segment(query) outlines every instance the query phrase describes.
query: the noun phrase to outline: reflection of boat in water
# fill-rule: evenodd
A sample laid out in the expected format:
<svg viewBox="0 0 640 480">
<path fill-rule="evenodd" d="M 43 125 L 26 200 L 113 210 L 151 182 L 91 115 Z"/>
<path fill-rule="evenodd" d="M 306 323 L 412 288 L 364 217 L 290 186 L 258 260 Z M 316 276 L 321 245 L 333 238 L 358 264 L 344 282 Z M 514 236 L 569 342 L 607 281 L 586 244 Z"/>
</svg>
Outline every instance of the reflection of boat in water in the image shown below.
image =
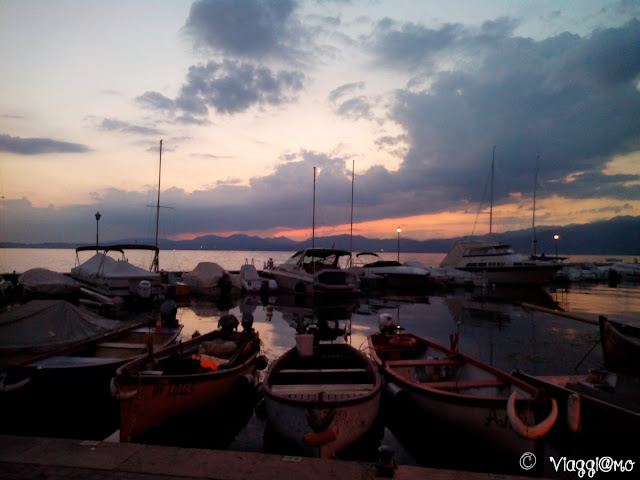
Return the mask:
<svg viewBox="0 0 640 480">
<path fill-rule="evenodd" d="M 348 327 L 340 327 L 340 322 L 349 322 L 353 313 L 357 310 L 359 303 L 356 298 L 345 298 L 331 302 L 321 302 L 301 301 L 300 297 L 292 295 L 277 296 L 274 306 L 275 310 L 281 312 L 282 318 L 293 328 L 299 332 L 305 331 L 311 326 L 318 328 L 320 334 L 324 337 L 330 336 L 330 330 L 337 332 L 341 331 L 340 335 L 336 334 L 333 339 L 348 333 Z M 331 338 L 322 338 L 326 340 Z"/>
<path fill-rule="evenodd" d="M 445 420 L 451 428 L 461 434 L 475 437 L 478 441 L 491 443 L 499 450 L 517 455 L 527 451 L 533 452 L 554 424 L 557 414 L 557 407 L 553 398 L 549 404 L 537 388 L 479 360 L 457 352 L 457 335 L 452 336 L 451 347 L 445 347 L 413 334 L 401 333 L 388 315 L 382 314 L 380 318 L 380 333 L 368 336 L 371 355 L 386 379 L 387 390 L 400 399 L 404 398 L 416 405 L 423 415 Z"/>
</svg>

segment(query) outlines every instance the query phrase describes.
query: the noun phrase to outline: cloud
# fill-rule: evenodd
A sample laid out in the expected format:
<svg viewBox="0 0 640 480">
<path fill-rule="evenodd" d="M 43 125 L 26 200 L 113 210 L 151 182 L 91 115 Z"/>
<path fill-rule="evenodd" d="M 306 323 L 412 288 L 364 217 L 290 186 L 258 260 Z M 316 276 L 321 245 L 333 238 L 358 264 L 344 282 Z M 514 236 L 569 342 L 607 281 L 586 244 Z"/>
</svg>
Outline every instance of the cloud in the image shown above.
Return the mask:
<svg viewBox="0 0 640 480">
<path fill-rule="evenodd" d="M 562 188 L 562 193 L 577 198 L 592 194 L 597 187 L 603 195 L 636 197 L 635 186 L 623 186 L 633 178 L 601 174 L 612 155 L 628 153 L 640 147 L 640 95 L 637 85 L 640 68 L 640 23 L 634 20 L 617 28 L 596 31 L 586 38 L 565 33 L 541 41 L 511 36 L 513 26 L 508 21 L 474 30 L 447 25 L 434 32 L 417 26 L 388 24 L 378 28 L 368 42 L 386 65 L 396 68 L 404 66 L 430 81 L 396 91 L 389 118 L 405 129 L 410 148 L 398 172 L 398 181 L 392 184 L 414 194 L 404 206 L 407 215 L 421 208 L 423 213 L 459 208 L 482 200 L 483 185 L 489 171 L 493 145 L 497 145 L 496 156 L 496 201 L 509 201 L 511 192 L 532 192 L 536 154 L 541 153 L 541 179 L 560 180 L 577 171 L 587 171 L 570 185 L 554 183 L 546 194 L 554 194 L 553 188 Z M 448 68 L 436 68 L 449 57 Z"/>
<path fill-rule="evenodd" d="M 0 134 L 0 151 L 24 155 L 36 155 L 56 153 L 82 153 L 90 151 L 90 147 L 80 144 L 59 141 L 51 139 L 41 138 L 26 138 L 14 137 L 4 134 Z"/>
<path fill-rule="evenodd" d="M 293 51 L 296 40 L 299 40 L 303 32 L 299 29 L 293 15 L 297 7 L 297 2 L 290 0 L 199 0 L 192 4 L 184 29 L 193 39 L 197 47 L 231 56 L 255 60 L 261 60 L 266 56 L 285 57 Z"/>
<path fill-rule="evenodd" d="M 134 101 L 143 107 L 160 110 L 171 110 L 175 109 L 175 102 L 167 97 L 157 92 L 152 91 L 148 91 L 142 95 L 135 98 Z"/>
<path fill-rule="evenodd" d="M 100 127 L 101 129 L 114 132 L 130 133 L 134 134 L 147 135 L 158 135 L 161 133 L 159 129 L 136 125 L 115 119 L 110 119 L 106 118 L 101 121 Z"/>
<path fill-rule="evenodd" d="M 303 88 L 304 75 L 299 72 L 280 71 L 274 72 L 268 68 L 226 60 L 222 63 L 210 62 L 207 65 L 190 66 L 186 84 L 182 87 L 181 92 L 175 102 L 180 109 L 192 115 L 206 115 L 209 107 L 213 107 L 217 113 L 233 114 L 245 111 L 253 106 L 268 105 L 277 105 L 295 100 L 295 94 Z"/>
<path fill-rule="evenodd" d="M 330 92 L 329 96 L 329 100 L 333 107 L 334 113 L 339 116 L 345 118 L 349 118 L 355 120 L 362 118 L 369 119 L 373 118 L 372 107 L 370 100 L 366 97 L 361 95 L 355 96 L 355 92 L 363 90 L 365 85 L 364 82 L 358 82 L 343 85 Z"/>
</svg>

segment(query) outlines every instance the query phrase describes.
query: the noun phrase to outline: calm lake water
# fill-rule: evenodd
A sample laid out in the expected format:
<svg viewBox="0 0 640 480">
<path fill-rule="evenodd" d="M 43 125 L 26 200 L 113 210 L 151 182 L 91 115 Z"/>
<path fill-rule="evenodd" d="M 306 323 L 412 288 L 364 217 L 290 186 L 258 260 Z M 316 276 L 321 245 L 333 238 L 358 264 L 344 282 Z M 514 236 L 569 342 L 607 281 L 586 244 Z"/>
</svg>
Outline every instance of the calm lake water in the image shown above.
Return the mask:
<svg viewBox="0 0 640 480">
<path fill-rule="evenodd" d="M 367 335 L 377 332 L 379 314 L 388 313 L 406 330 L 448 346 L 450 333 L 460 332 L 459 351 L 507 371 L 518 369 L 536 375 L 585 373 L 602 363 L 598 327 L 585 322 L 521 307 L 522 302 L 567 311 L 595 321 L 602 314 L 611 319 L 640 325 L 640 284 L 622 283 L 612 287 L 604 283 L 575 283 L 564 287 L 550 285 L 537 289 L 454 290 L 426 292 L 424 296 L 407 298 L 395 295 L 359 298 L 328 305 L 302 304 L 287 296 L 274 296 L 266 300 L 248 296 L 220 303 L 200 298 L 192 298 L 179 305 L 178 317 L 184 328 L 185 338 L 197 330 L 202 333 L 215 329 L 220 315 L 230 312 L 239 318 L 251 316 L 263 342 L 265 355 L 271 362 L 295 344 L 296 326 L 325 319 L 327 327 L 345 329 L 351 332 L 348 341 L 357 348 L 365 349 Z M 360 450 L 345 453 L 342 458 L 374 461 L 379 444 L 390 445 L 395 451 L 395 463 L 485 471 L 525 474 L 517 465 L 517 460 L 498 457 L 477 447 L 478 455 L 460 459 L 459 443 L 443 443 L 442 432 L 426 431 L 407 435 L 390 419 L 380 429 L 375 439 Z M 220 424 L 194 426 L 187 435 L 151 438 L 148 442 L 207 448 L 226 448 L 231 450 L 288 453 L 282 444 L 271 442 L 262 417 L 249 409 L 237 425 L 220 430 Z M 167 270 L 191 271 L 201 260 L 215 262 L 229 270 L 238 270 L 244 262 L 254 263 L 259 270 L 270 257 L 277 264 L 286 260 L 294 252 L 206 251 L 161 251 L 160 267 Z M 0 272 L 21 272 L 37 266 L 60 272 L 68 272 L 75 264 L 75 250 L 1 249 L 0 254 Z M 445 254 L 401 254 L 401 261 L 414 260 L 436 268 Z M 569 261 L 605 261 L 605 256 L 572 256 Z M 130 257 L 130 262 L 148 267 L 151 259 Z M 380 253 L 383 258 L 396 259 L 396 252 Z M 222 441 L 216 430 L 228 432 L 228 438 Z M 633 257 L 617 257 L 630 262 Z M 211 429 L 209 434 L 202 434 L 205 428 Z"/>
</svg>

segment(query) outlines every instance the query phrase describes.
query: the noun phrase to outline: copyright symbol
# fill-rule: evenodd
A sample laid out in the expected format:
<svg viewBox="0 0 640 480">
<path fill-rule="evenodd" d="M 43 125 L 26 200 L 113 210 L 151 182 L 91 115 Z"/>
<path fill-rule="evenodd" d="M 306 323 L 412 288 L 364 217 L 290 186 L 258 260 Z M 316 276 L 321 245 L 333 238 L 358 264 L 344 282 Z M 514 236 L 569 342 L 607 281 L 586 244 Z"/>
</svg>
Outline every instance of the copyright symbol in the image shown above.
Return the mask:
<svg viewBox="0 0 640 480">
<path fill-rule="evenodd" d="M 536 462 L 536 458 L 534 454 L 530 452 L 525 452 L 520 458 L 519 462 L 520 466 L 523 470 L 530 470 L 535 466 Z"/>
</svg>

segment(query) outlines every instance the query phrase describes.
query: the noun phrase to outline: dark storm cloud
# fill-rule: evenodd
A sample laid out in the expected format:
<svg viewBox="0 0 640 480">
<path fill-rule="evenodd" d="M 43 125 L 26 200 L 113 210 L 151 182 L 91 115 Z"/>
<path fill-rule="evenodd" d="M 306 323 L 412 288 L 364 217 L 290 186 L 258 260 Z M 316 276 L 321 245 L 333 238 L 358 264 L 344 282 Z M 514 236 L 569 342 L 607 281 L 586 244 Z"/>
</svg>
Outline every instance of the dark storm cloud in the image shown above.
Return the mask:
<svg viewBox="0 0 640 480">
<path fill-rule="evenodd" d="M 196 45 L 225 55 L 236 56 L 252 59 L 262 59 L 265 55 L 280 56 L 287 55 L 293 44 L 292 40 L 300 35 L 292 16 L 297 7 L 297 2 L 290 0 L 200 0 L 193 3 L 184 29 L 193 38 Z"/>
<path fill-rule="evenodd" d="M 223 63 L 210 62 L 206 65 L 193 66 L 189 68 L 186 84 L 182 88 L 181 92 L 175 103 L 181 110 L 194 115 L 205 115 L 208 111 L 208 107 L 212 107 L 219 113 L 226 113 L 230 114 L 242 112 L 253 106 L 266 105 L 277 105 L 288 102 L 293 101 L 297 92 L 303 88 L 304 74 L 297 72 L 280 71 L 274 72 L 268 68 L 225 60 Z"/>
<path fill-rule="evenodd" d="M 56 153 L 83 153 L 91 150 L 85 145 L 59 141 L 45 138 L 26 138 L 14 137 L 4 134 L 0 134 L 0 151 L 24 155 L 36 155 Z"/>
<path fill-rule="evenodd" d="M 405 128 L 411 147 L 398 173 L 398 179 L 407 190 L 414 192 L 413 201 L 404 200 L 407 214 L 457 207 L 480 200 L 491 161 L 493 145 L 497 145 L 496 154 L 497 171 L 503 176 L 501 190 L 496 189 L 496 199 L 506 199 L 511 192 L 532 193 L 536 154 L 542 153 L 540 177 L 551 181 L 561 194 L 576 198 L 592 196 L 596 188 L 604 196 L 636 198 L 635 187 L 627 187 L 629 180 L 639 180 L 639 176 L 610 176 L 601 173 L 612 156 L 629 152 L 640 147 L 640 94 L 638 87 L 640 68 L 640 22 L 634 19 L 621 27 L 595 31 L 588 37 L 566 34 L 540 41 L 510 36 L 514 25 L 504 19 L 475 31 L 449 25 L 435 31 L 414 25 L 397 26 L 390 24 L 379 27 L 368 43 L 384 64 L 412 69 L 417 80 L 410 89 L 398 90 L 390 118 Z M 587 172 L 568 183 L 562 180 L 575 172 Z M 437 69 L 438 64 L 449 62 L 446 69 Z M 415 87 L 423 82 L 429 89 Z"/>
</svg>

